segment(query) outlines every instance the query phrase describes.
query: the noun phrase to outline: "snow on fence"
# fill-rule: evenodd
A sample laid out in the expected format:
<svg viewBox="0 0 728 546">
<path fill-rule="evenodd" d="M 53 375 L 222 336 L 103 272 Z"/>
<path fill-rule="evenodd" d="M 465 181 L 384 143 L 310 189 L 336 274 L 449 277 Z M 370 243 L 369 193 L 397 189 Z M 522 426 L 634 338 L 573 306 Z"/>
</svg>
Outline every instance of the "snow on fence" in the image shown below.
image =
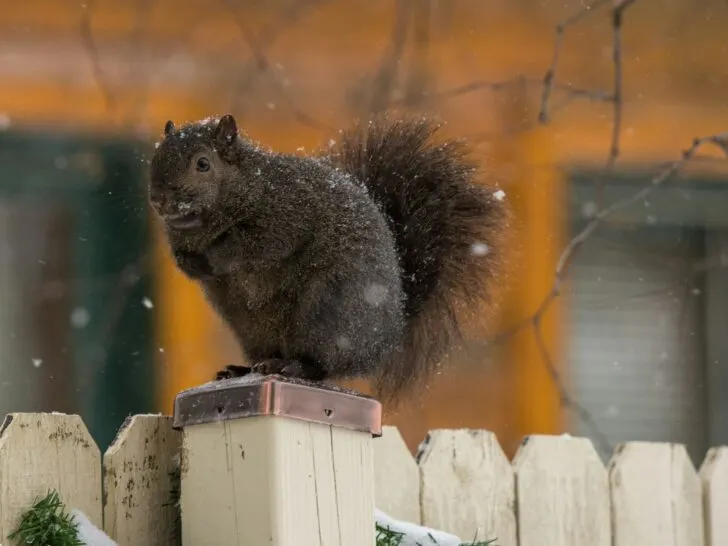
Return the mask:
<svg viewBox="0 0 728 546">
<path fill-rule="evenodd" d="M 463 538 L 496 539 L 499 546 L 630 546 L 634 545 L 721 546 L 728 544 L 728 447 L 711 448 L 697 473 L 682 445 L 636 442 L 620 446 L 605 469 L 588 439 L 565 436 L 532 436 L 525 438 L 512 464 L 507 461 L 494 435 L 484 430 L 434 430 L 428 435 L 415 462 L 395 428 L 384 427 L 381 439 L 341 429 L 341 436 L 331 427 L 274 416 L 238 420 L 249 427 L 231 431 L 230 420 L 216 423 L 182 449 L 184 432 L 173 430 L 171 417 L 139 414 L 128 419 L 103 458 L 78 415 L 20 413 L 8 415 L 0 430 L 0 532 L 3 539 L 14 529 L 20 514 L 53 488 L 70 508 L 78 508 L 121 545 L 170 545 L 180 543 L 175 497 L 180 458 L 183 481 L 187 465 L 198 464 L 188 500 L 195 508 L 183 511 L 183 519 L 199 520 L 196 526 L 209 532 L 212 512 L 244 513 L 247 526 L 260 526 L 252 535 L 275 537 L 274 545 L 372 544 L 373 506 L 396 518 L 451 532 Z M 218 543 L 209 537 L 188 535 L 184 543 L 199 545 Z M 266 444 L 283 448 L 279 460 L 266 459 Z M 278 512 L 265 511 L 267 504 L 280 504 Z M 213 450 L 223 436 L 224 449 Z M 237 544 L 259 544 L 251 539 Z"/>
</svg>

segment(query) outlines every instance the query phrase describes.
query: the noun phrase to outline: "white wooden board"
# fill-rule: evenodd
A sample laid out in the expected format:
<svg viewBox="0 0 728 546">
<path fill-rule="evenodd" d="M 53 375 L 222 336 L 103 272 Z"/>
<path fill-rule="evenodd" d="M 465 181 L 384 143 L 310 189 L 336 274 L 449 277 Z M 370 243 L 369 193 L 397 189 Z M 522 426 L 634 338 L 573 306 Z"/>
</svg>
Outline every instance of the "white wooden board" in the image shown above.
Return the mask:
<svg viewBox="0 0 728 546">
<path fill-rule="evenodd" d="M 173 473 L 178 469 L 179 450 L 181 445 L 181 433 L 172 429 L 172 418 L 160 415 L 136 415 L 127 419 L 104 456 L 104 531 L 121 546 L 132 546 L 140 544 L 174 545 L 178 531 L 175 527 L 178 523 L 178 517 L 172 494 L 173 487 L 178 487 Z"/>
<path fill-rule="evenodd" d="M 728 545 L 728 447 L 723 446 L 710 449 L 702 465 L 699 473 L 702 483 L 703 496 L 704 502 L 705 534 L 706 546 L 721 546 Z"/>
<path fill-rule="evenodd" d="M 516 546 L 515 492 L 513 471 L 494 434 L 485 430 L 438 430 L 430 432 L 418 455 L 421 472 L 421 498 L 423 525 L 455 534 L 465 540 L 489 540 L 496 539 L 499 546 Z"/>
<path fill-rule="evenodd" d="M 77 415 L 68 415 L 56 413 L 17 413 L 8 415 L 0 428 L 0 536 L 2 541 L 16 529 L 20 516 L 32 506 L 34 502 L 46 496 L 50 490 L 56 490 L 69 511 L 74 508 L 83 511 L 94 525 L 101 528 L 102 520 L 101 491 L 101 457 L 98 449 L 81 418 Z"/>
<path fill-rule="evenodd" d="M 420 477 L 419 468 L 396 427 L 390 426 L 384 426 L 382 437 L 373 440 L 374 459 L 375 499 L 376 507 L 393 518 L 414 523 L 420 523 Z"/>
<path fill-rule="evenodd" d="M 614 546 L 631 546 L 635 544 L 646 546 L 660 546 L 667 544 L 674 546 L 694 546 L 703 544 L 703 525 L 700 480 L 683 445 L 645 442 L 629 442 L 618 447 L 609 465 L 609 472 L 613 510 L 613 524 Z"/>
<path fill-rule="evenodd" d="M 526 438 L 518 451 L 513 463 L 516 474 L 516 498 L 519 521 L 519 546 L 611 546 L 609 493 L 607 472 L 589 439 L 567 436 L 547 436 L 535 435 Z"/>
<path fill-rule="evenodd" d="M 186 427 L 184 432 L 182 466 L 182 505 L 183 545 L 202 546 L 223 544 L 285 546 L 371 546 L 374 541 L 374 490 L 372 440 L 370 434 L 285 418 L 265 416 Z"/>
</svg>

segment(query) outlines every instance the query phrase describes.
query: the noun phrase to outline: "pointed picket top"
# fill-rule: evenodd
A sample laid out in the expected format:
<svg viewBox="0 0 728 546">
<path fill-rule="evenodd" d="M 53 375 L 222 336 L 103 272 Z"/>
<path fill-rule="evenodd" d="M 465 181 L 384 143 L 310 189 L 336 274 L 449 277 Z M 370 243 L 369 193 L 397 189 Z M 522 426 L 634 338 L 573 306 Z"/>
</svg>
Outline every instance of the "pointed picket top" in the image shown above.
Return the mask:
<svg viewBox="0 0 728 546">
<path fill-rule="evenodd" d="M 104 455 L 104 531 L 121 545 L 143 544 L 174 545 L 179 536 L 179 518 L 175 503 L 175 492 L 178 487 L 178 455 L 181 442 L 181 433 L 172 429 L 172 418 L 160 415 L 134 415 L 125 421 L 113 442 Z"/>
<path fill-rule="evenodd" d="M 607 472 L 590 440 L 566 435 L 556 436 L 534 435 L 525 438 L 514 459 L 513 464 L 516 476 L 516 499 L 519 518 L 519 546 L 611 546 L 609 493 Z"/>
<path fill-rule="evenodd" d="M 728 544 L 728 446 L 720 446 L 709 450 L 699 472 L 702 484 L 704 504 L 705 532 L 705 546 L 722 546 Z"/>
<path fill-rule="evenodd" d="M 57 413 L 15 413 L 7 415 L 0 429 L 0 535 L 2 542 L 16 527 L 21 515 L 32 506 L 34 502 L 46 496 L 51 490 L 55 490 L 69 511 L 75 509 L 82 511 L 94 525 L 100 527 L 102 520 L 101 493 L 101 459 L 99 450 L 80 416 Z"/>
<path fill-rule="evenodd" d="M 465 540 L 486 540 L 497 539 L 498 546 L 513 546 L 517 545 L 513 471 L 494 433 L 482 430 L 444 430 L 431 431 L 420 449 L 418 460 L 421 472 L 421 505 L 423 525 L 455 534 Z"/>
<path fill-rule="evenodd" d="M 373 442 L 375 489 L 375 504 L 378 509 L 397 519 L 414 523 L 420 523 L 420 481 L 419 468 L 396 427 L 392 426 L 384 426 L 382 432 L 382 436 Z"/>
<path fill-rule="evenodd" d="M 613 519 L 614 546 L 629 546 L 634 544 L 655 545 L 670 544 L 676 546 L 692 546 L 703 543 L 703 529 L 700 480 L 683 445 L 651 442 L 629 442 L 618 447 L 609 465 Z"/>
</svg>

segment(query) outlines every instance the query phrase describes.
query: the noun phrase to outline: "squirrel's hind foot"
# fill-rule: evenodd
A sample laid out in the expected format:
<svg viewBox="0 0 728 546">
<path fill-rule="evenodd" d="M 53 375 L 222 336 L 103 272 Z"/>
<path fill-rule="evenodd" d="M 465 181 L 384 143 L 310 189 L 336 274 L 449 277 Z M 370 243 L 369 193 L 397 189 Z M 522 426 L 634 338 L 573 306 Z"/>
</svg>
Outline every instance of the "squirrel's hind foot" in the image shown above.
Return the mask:
<svg viewBox="0 0 728 546">
<path fill-rule="evenodd" d="M 247 375 L 252 372 L 252 368 L 243 366 L 233 365 L 228 365 L 223 369 L 219 371 L 215 374 L 215 380 L 220 381 L 218 380 L 230 379 L 236 377 L 242 377 Z"/>
<path fill-rule="evenodd" d="M 257 373 L 263 375 L 280 375 L 285 377 L 315 381 L 319 381 L 326 378 L 326 373 L 318 366 L 296 360 L 286 359 L 274 359 L 261 360 L 251 367 L 235 365 L 229 365 L 215 374 L 215 380 L 219 381 L 222 380 L 245 376 L 251 373 Z"/>
<path fill-rule="evenodd" d="M 252 368 L 253 372 L 268 375 L 276 374 L 286 377 L 315 381 L 319 381 L 325 378 L 326 374 L 320 366 L 313 364 L 297 360 L 283 359 L 267 359 L 254 364 Z"/>
</svg>

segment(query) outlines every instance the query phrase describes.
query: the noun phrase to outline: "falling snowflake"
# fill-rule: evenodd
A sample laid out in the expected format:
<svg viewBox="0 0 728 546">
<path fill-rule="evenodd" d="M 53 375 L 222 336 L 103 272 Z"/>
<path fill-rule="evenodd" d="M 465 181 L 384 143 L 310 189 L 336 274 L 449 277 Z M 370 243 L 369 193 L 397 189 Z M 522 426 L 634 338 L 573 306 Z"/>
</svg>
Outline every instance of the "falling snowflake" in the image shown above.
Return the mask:
<svg viewBox="0 0 728 546">
<path fill-rule="evenodd" d="M 506 195 L 504 191 L 502 190 L 498 190 L 493 193 L 493 196 L 496 200 L 501 201 L 505 198 Z"/>
<path fill-rule="evenodd" d="M 471 253 L 474 255 L 482 256 L 487 254 L 490 250 L 488 245 L 483 243 L 474 243 L 471 247 Z"/>
<path fill-rule="evenodd" d="M 587 218 L 591 218 L 598 212 L 597 208 L 597 204 L 591 200 L 587 200 L 582 206 L 582 213 L 583 217 Z"/>
<path fill-rule="evenodd" d="M 72 310 L 70 317 L 71 324 L 74 328 L 81 329 L 85 328 L 88 324 L 90 320 L 90 315 L 87 309 L 83 307 L 77 307 Z"/>
<path fill-rule="evenodd" d="M 154 306 L 153 302 L 147 297 L 146 297 L 142 299 L 142 303 L 146 309 L 152 309 Z"/>
<path fill-rule="evenodd" d="M 35 368 L 39 368 L 42 366 L 43 362 L 43 360 L 39 358 L 33 358 L 32 361 L 32 363 Z"/>
</svg>

